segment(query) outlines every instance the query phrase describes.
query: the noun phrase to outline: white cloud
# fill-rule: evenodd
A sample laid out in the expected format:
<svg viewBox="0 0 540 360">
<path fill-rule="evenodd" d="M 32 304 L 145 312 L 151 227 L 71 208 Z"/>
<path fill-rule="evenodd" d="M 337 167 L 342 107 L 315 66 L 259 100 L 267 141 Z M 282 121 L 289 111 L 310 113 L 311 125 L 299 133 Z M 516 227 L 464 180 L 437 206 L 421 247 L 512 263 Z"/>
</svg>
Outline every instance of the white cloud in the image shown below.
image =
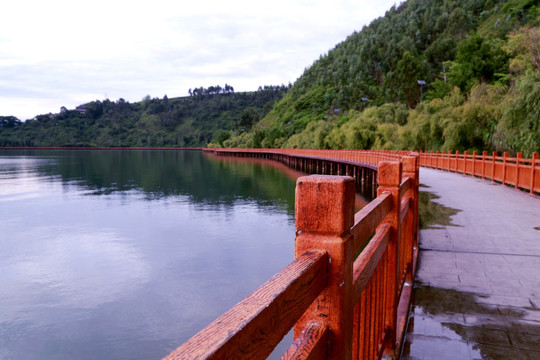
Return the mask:
<svg viewBox="0 0 540 360">
<path fill-rule="evenodd" d="M 237 90 L 254 90 L 260 85 L 294 82 L 307 66 L 349 35 L 389 9 L 396 2 L 386 0 L 377 2 L 340 0 L 336 1 L 275 0 L 271 2 L 229 1 L 180 2 L 171 0 L 137 1 L 96 0 L 82 7 L 78 2 L 62 0 L 21 0 L 4 4 L 0 23 L 0 115 L 14 115 L 24 120 L 43 113 L 58 112 L 61 106 L 74 107 L 79 104 L 108 96 L 112 99 L 124 98 L 130 101 L 137 101 L 147 94 L 154 96 L 185 96 L 190 87 L 229 83 Z"/>
</svg>

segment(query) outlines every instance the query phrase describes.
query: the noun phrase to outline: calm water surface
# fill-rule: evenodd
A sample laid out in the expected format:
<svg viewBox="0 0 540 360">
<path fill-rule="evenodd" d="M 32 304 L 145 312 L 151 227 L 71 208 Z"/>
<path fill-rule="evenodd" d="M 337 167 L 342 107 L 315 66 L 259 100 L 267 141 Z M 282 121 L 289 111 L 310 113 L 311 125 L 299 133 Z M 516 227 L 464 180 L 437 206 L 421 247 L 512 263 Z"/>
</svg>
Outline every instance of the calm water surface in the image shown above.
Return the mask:
<svg viewBox="0 0 540 360">
<path fill-rule="evenodd" d="M 276 168 L 257 163 L 224 161 L 197 152 L 181 151 L 0 151 L 0 359 L 155 359 L 164 356 L 251 292 L 294 259 L 294 179 Z"/>
</svg>

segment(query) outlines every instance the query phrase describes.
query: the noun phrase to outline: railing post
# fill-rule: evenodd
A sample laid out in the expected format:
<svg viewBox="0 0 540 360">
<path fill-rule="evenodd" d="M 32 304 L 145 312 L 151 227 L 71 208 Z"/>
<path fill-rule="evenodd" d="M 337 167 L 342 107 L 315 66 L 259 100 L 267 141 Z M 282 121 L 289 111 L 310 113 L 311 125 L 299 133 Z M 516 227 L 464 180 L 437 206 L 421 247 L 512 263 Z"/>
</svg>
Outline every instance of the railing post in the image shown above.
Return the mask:
<svg viewBox="0 0 540 360">
<path fill-rule="evenodd" d="M 532 154 L 531 165 L 531 174 L 530 183 L 531 185 L 530 194 L 534 194 L 535 193 L 534 189 L 535 183 L 535 172 L 536 164 L 535 164 L 539 157 L 539 153 L 534 153 Z"/>
<path fill-rule="evenodd" d="M 503 155 L 503 166 L 502 183 L 504 185 L 506 185 L 507 163 L 507 159 L 509 155 L 509 152 L 504 152 Z"/>
<path fill-rule="evenodd" d="M 515 189 L 518 190 L 519 190 L 519 182 L 520 176 L 519 178 L 520 170 L 520 163 L 522 160 L 523 154 L 522 152 L 518 152 L 516 158 L 516 172 Z"/>
<path fill-rule="evenodd" d="M 495 151 L 493 152 L 492 153 L 492 168 L 491 181 L 494 182 L 495 180 L 495 168 L 496 164 L 497 152 Z"/>
<path fill-rule="evenodd" d="M 295 338 L 299 336 L 308 322 L 319 322 L 328 325 L 330 330 L 329 341 L 329 359 L 351 359 L 352 353 L 353 315 L 353 281 L 353 257 L 350 238 L 350 229 L 354 223 L 354 211 L 355 189 L 354 179 L 350 177 L 326 176 L 316 175 L 301 177 L 297 180 L 295 205 L 297 234 L 295 242 L 295 256 L 297 257 L 306 251 L 327 251 L 329 258 L 329 269 L 327 286 L 294 327 Z"/>
<path fill-rule="evenodd" d="M 398 351 L 396 341 L 398 296 L 400 275 L 399 272 L 400 266 L 399 261 L 400 231 L 400 211 L 401 207 L 400 188 L 402 173 L 402 163 L 394 161 L 385 161 L 378 164 L 378 185 L 377 196 L 387 193 L 391 194 L 393 202 L 393 210 L 387 216 L 382 224 L 387 224 L 391 226 L 392 230 L 392 234 L 388 246 L 388 269 L 386 283 L 386 290 L 387 306 L 385 309 L 385 324 L 390 336 L 390 344 L 392 344 L 392 349 L 385 349 L 387 354 L 395 356 Z"/>
<path fill-rule="evenodd" d="M 476 165 L 477 151 L 473 151 L 472 160 L 472 176 L 475 177 L 476 175 L 475 170 L 476 172 Z"/>
<path fill-rule="evenodd" d="M 411 259 L 415 259 L 414 253 L 418 250 L 418 240 L 419 224 L 418 217 L 419 183 L 419 169 L 418 158 L 417 154 L 410 154 L 413 156 L 405 156 L 402 158 L 403 166 L 402 178 L 410 177 L 412 180 L 413 191 L 412 202 L 413 219 L 412 232 L 412 240 Z M 416 264 L 411 262 L 411 273 L 414 280 Z"/>
<path fill-rule="evenodd" d="M 451 151 L 447 151 L 445 159 L 446 160 L 444 164 L 445 166 L 444 170 L 449 171 L 450 169 L 450 165 Z"/>
<path fill-rule="evenodd" d="M 485 164 L 487 153 L 487 151 L 483 151 L 482 154 L 482 179 L 485 179 Z"/>
</svg>

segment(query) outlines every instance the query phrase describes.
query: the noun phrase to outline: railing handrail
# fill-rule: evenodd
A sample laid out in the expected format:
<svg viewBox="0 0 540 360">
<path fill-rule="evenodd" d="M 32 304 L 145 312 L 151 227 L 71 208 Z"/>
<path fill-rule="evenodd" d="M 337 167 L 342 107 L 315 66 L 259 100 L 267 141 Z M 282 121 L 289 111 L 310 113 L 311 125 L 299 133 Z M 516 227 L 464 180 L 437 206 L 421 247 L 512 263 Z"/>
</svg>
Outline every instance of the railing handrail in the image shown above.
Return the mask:
<svg viewBox="0 0 540 360">
<path fill-rule="evenodd" d="M 384 352 L 395 355 L 399 350 L 405 322 L 399 318 L 399 304 L 410 301 L 410 292 L 405 281 L 413 279 L 416 265 L 417 241 L 418 157 L 380 152 L 358 153 L 343 150 L 327 153 L 327 159 L 368 163 L 382 159 L 379 165 L 378 196 L 358 213 L 354 213 L 354 181 L 351 177 L 314 175 L 298 178 L 295 206 L 297 234 L 295 242 L 295 254 L 296 260 L 169 355 L 167 359 L 191 359 L 262 358 L 267 356 L 294 325 L 294 343 L 282 358 L 305 358 L 317 354 L 324 358 L 381 358 Z M 218 152 L 275 153 L 303 157 L 322 157 L 319 151 L 296 149 L 211 149 Z M 403 162 L 392 161 L 397 155 Z"/>
<path fill-rule="evenodd" d="M 499 182 L 505 185 L 513 186 L 518 189 L 528 190 L 532 194 L 536 194 L 540 193 L 540 162 L 538 153 L 532 153 L 531 158 L 524 158 L 522 153 L 518 152 L 515 157 L 510 157 L 508 152 L 504 152 L 500 157 L 495 151 L 489 156 L 486 150 L 480 154 L 475 151 L 471 154 L 466 151 L 462 153 L 449 151 L 449 152 L 442 151 L 420 152 L 420 165 L 438 169 L 445 170 Z"/>
<path fill-rule="evenodd" d="M 307 308 L 326 286 L 326 265 L 328 261 L 327 253 L 321 252 L 306 252 L 244 299 L 166 357 L 166 359 L 205 359 L 209 358 L 224 359 L 244 359 L 263 358 L 268 356 Z"/>
<path fill-rule="evenodd" d="M 531 158 L 524 158 L 522 153 L 518 152 L 515 157 L 510 157 L 508 151 L 499 156 L 497 152 L 492 152 L 490 156 L 486 150 L 480 153 L 474 150 L 471 154 L 467 151 L 462 152 L 456 151 L 418 151 L 420 166 L 428 167 L 470 175 L 487 179 L 528 191 L 532 194 L 540 194 L 540 161 L 538 152 L 532 153 Z M 207 151 L 226 153 L 226 152 L 249 152 L 281 154 L 302 157 L 313 157 L 321 159 L 332 159 L 338 161 L 348 161 L 367 164 L 376 165 L 381 161 L 388 161 L 399 160 L 413 152 L 407 151 L 372 150 L 329 150 L 307 149 L 229 149 L 215 148 Z"/>
</svg>

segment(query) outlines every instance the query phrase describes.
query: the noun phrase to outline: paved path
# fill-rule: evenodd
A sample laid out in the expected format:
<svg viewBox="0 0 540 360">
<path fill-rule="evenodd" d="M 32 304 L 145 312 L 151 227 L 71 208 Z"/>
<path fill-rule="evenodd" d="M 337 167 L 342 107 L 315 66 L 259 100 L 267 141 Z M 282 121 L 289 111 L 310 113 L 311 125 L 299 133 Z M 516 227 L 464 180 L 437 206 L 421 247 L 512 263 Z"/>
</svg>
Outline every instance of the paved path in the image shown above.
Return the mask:
<svg viewBox="0 0 540 360">
<path fill-rule="evenodd" d="M 452 226 L 442 226 L 438 229 L 420 230 L 420 256 L 415 288 L 415 299 L 406 337 L 402 359 L 540 359 L 540 230 L 534 228 L 540 226 L 540 199 L 514 189 L 471 177 L 421 167 L 420 182 L 430 188 L 420 188 L 440 196 L 435 202 L 461 211 L 452 217 Z"/>
</svg>

